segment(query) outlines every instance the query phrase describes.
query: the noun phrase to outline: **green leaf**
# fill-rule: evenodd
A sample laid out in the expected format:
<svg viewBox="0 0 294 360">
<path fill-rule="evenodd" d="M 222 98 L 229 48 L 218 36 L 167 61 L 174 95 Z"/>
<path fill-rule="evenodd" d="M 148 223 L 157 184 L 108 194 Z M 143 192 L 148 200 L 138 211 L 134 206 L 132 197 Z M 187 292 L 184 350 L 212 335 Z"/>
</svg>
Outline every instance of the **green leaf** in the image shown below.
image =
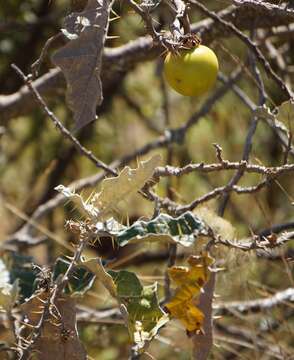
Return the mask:
<svg viewBox="0 0 294 360">
<path fill-rule="evenodd" d="M 103 229 L 103 230 L 116 239 L 117 243 L 121 246 L 125 246 L 129 243 L 135 243 L 145 241 L 165 241 L 174 243 L 178 243 L 184 246 L 191 246 L 195 241 L 198 235 L 207 233 L 205 225 L 197 216 L 190 212 L 187 212 L 176 218 L 174 218 L 166 214 L 162 214 L 150 221 L 143 221 L 139 220 L 129 227 L 126 227 L 119 224 L 112 219 L 107 222 L 103 225 L 103 223 L 98 223 L 97 225 L 98 231 Z"/>
<path fill-rule="evenodd" d="M 69 279 L 68 285 L 65 288 L 65 293 L 73 295 L 77 295 L 77 294 L 81 295 L 83 294 L 92 287 L 95 278 L 94 274 L 86 269 L 82 266 L 76 266 Z M 62 257 L 61 257 L 56 260 L 53 271 L 53 280 L 56 280 L 59 275 L 65 274 L 71 262 Z"/>
<path fill-rule="evenodd" d="M 14 284 L 18 280 L 19 292 L 20 299 L 21 302 L 25 300 L 25 298 L 29 298 L 34 292 L 36 288 L 36 282 L 37 276 L 41 270 L 34 266 L 33 259 L 32 257 L 10 252 L 12 253 L 5 255 L 4 262 L 9 273 L 10 284 Z"/>
<path fill-rule="evenodd" d="M 135 273 L 124 270 L 118 272 L 112 271 L 107 272 L 112 276 L 117 288 L 117 295 L 120 301 L 125 307 L 127 311 L 127 323 L 129 332 L 132 340 L 136 345 L 139 351 L 144 348 L 146 341 L 150 341 L 157 333 L 160 328 L 169 320 L 168 316 L 159 306 L 157 295 L 157 282 L 149 286 L 142 286 Z"/>
</svg>

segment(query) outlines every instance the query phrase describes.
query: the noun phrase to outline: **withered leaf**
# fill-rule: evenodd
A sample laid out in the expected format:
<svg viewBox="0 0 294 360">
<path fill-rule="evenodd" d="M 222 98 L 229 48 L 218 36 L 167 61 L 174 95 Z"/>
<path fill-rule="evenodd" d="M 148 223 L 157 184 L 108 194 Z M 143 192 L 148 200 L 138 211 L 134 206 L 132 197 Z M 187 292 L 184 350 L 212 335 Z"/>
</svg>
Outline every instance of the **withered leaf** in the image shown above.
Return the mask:
<svg viewBox="0 0 294 360">
<path fill-rule="evenodd" d="M 52 56 L 52 60 L 55 65 L 61 68 L 67 82 L 67 97 L 68 105 L 74 113 L 75 124 L 77 129 L 81 128 L 96 118 L 96 107 L 101 104 L 103 99 L 102 88 L 100 77 L 102 62 L 102 55 L 106 32 L 107 32 L 109 12 L 111 5 L 111 0 L 89 0 L 83 12 L 70 14 L 65 20 L 65 28 L 63 32 L 70 40 L 65 46 L 60 49 Z"/>
<path fill-rule="evenodd" d="M 126 200 L 127 197 L 141 189 L 147 181 L 151 179 L 155 168 L 159 165 L 161 157 L 156 155 L 149 159 L 150 160 L 140 162 L 137 169 L 132 169 L 127 166 L 120 172 L 118 176 L 104 179 L 101 186 L 101 191 L 93 195 L 90 201 L 84 201 L 82 197 L 70 189 L 65 187 L 63 185 L 59 185 L 54 189 L 61 193 L 66 197 L 70 199 L 81 212 L 85 216 L 97 221 L 103 221 L 116 214 L 117 205 L 123 200 Z"/>
<path fill-rule="evenodd" d="M 98 209 L 100 213 L 99 220 L 105 220 L 115 213 L 117 206 L 121 201 L 126 199 L 127 197 L 141 189 L 144 185 L 152 176 L 155 168 L 159 165 L 161 158 L 158 154 L 149 159 L 150 160 L 140 162 L 137 169 L 132 169 L 127 166 L 123 169 L 117 177 L 106 178 L 102 183 L 101 192 L 93 196 L 91 203 L 94 207 Z"/>
<path fill-rule="evenodd" d="M 76 322 L 76 311 L 74 299 L 64 295 L 57 299 L 51 309 L 52 314 L 45 320 L 39 337 L 33 347 L 33 351 L 36 359 L 49 360 L 69 360 L 86 360 L 87 356 L 84 348 L 78 337 Z M 44 291 L 34 296 L 20 306 L 23 313 L 27 318 L 30 325 L 37 325 L 41 318 L 44 305 L 50 295 L 49 292 Z M 33 328 L 29 327 L 25 330 L 27 331 L 26 337 L 28 337 Z M 58 319 L 60 313 L 61 319 Z"/>
<path fill-rule="evenodd" d="M 175 266 L 168 269 L 168 274 L 172 282 L 176 284 L 177 288 L 173 297 L 165 306 L 169 312 L 171 316 L 181 321 L 182 323 L 189 332 L 196 332 L 201 330 L 204 318 L 204 315 L 201 311 L 195 304 L 196 298 L 199 295 L 202 288 L 208 280 L 210 272 L 209 267 L 214 260 L 206 253 L 201 256 L 189 256 L 188 261 L 189 267 Z"/>
<path fill-rule="evenodd" d="M 116 297 L 117 295 L 116 290 L 116 286 L 112 278 L 106 271 L 103 266 L 100 258 L 92 258 L 81 262 L 81 265 L 85 267 L 91 271 L 91 272 L 97 276 L 98 280 L 100 280 L 105 287 L 109 292 L 111 296 Z"/>
</svg>

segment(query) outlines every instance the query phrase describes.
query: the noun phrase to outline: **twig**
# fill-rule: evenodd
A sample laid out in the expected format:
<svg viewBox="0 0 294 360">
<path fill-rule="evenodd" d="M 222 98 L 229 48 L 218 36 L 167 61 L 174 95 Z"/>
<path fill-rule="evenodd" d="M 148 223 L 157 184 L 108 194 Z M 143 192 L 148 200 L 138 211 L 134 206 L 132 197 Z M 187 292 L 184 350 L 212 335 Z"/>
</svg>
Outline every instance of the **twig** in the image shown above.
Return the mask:
<svg viewBox="0 0 294 360">
<path fill-rule="evenodd" d="M 110 164 L 110 168 L 115 169 L 119 167 L 124 166 L 138 157 L 146 154 L 155 149 L 165 147 L 167 144 L 181 142 L 186 131 L 208 113 L 213 105 L 219 100 L 230 90 L 231 86 L 241 75 L 241 71 L 238 70 L 232 74 L 224 86 L 220 87 L 204 104 L 201 109 L 191 116 L 187 122 L 183 126 L 176 129 L 166 131 L 164 135 L 161 136 L 130 154 L 124 156 L 120 159 L 115 161 Z M 64 202 L 64 196 L 60 194 L 58 195 L 38 207 L 32 215 L 32 219 L 35 221 L 44 216 Z M 79 191 L 87 187 L 93 187 L 103 180 L 106 173 L 102 172 L 87 178 L 75 181 L 68 186 L 76 191 Z M 18 241 L 20 235 L 31 233 L 32 228 L 29 224 L 25 224 L 19 231 L 12 235 L 6 240 L 6 244 L 12 241 L 15 246 Z M 25 241 L 20 242 L 25 246 Z M 23 241 L 26 237 L 21 236 Z M 164 202 L 160 203 L 164 206 Z"/>
<path fill-rule="evenodd" d="M 33 349 L 36 342 L 42 334 L 41 333 L 45 321 L 51 316 L 52 312 L 52 307 L 56 308 L 55 302 L 61 295 L 64 289 L 68 283 L 76 265 L 78 264 L 82 255 L 83 250 L 86 245 L 88 241 L 88 234 L 89 230 L 87 225 L 81 229 L 80 237 L 80 241 L 78 246 L 75 251 L 72 259 L 67 270 L 60 280 L 58 277 L 50 290 L 50 291 L 44 305 L 39 321 L 37 325 L 33 327 L 33 331 L 30 335 L 30 339 L 28 344 L 22 344 L 21 348 L 22 348 L 20 360 L 26 360 L 30 355 Z M 20 338 L 20 344 L 22 343 Z"/>
<path fill-rule="evenodd" d="M 253 112 L 251 123 L 248 130 L 243 150 L 242 159 L 244 161 L 248 161 L 252 147 L 253 139 L 258 125 L 259 117 Z M 259 88 L 259 106 L 263 106 L 266 102 L 267 96 L 265 92 L 264 84 L 258 68 L 256 64 L 254 54 L 250 54 L 250 56 L 252 71 L 259 85 L 258 90 Z M 220 216 L 223 216 L 224 212 L 229 200 L 230 195 L 229 192 L 225 193 L 221 202 L 219 206 L 219 210 L 218 211 Z M 229 186 L 236 185 L 244 174 L 243 168 L 240 168 L 231 179 L 228 184 Z"/>
<path fill-rule="evenodd" d="M 189 19 L 188 15 L 187 6 L 182 0 L 170 0 L 173 6 L 172 7 L 175 13 L 175 18 L 172 24 L 171 25 L 171 31 L 174 36 L 175 39 L 179 38 L 183 35 L 186 34 L 190 34 L 191 32 L 191 28 Z M 183 34 L 181 32 L 181 27 L 182 25 L 184 31 Z"/>
<path fill-rule="evenodd" d="M 261 239 L 257 236 L 253 238 L 243 239 L 244 240 L 233 241 L 220 238 L 222 237 L 217 237 L 217 241 L 215 243 L 244 251 L 261 250 L 271 249 L 282 246 L 284 244 L 293 240 L 294 236 L 294 231 L 290 232 L 286 232 L 281 234 L 277 236 L 273 239 L 270 237 L 266 238 L 264 237 Z"/>
<path fill-rule="evenodd" d="M 294 156 L 294 148 L 292 144 L 291 131 L 286 131 L 285 127 L 280 127 L 277 120 L 273 121 L 271 116 L 264 118 L 266 123 L 273 131 L 277 137 L 279 142 L 285 150 L 285 154 L 284 159 L 290 155 Z M 235 84 L 232 85 L 232 90 L 239 98 L 252 112 L 257 110 L 258 106 L 254 104 L 251 100 L 240 87 Z M 220 72 L 218 78 L 224 83 L 227 81 L 227 77 Z"/>
<path fill-rule="evenodd" d="M 287 99 L 293 99 L 293 95 L 283 81 L 275 72 L 272 68 L 270 64 L 257 46 L 251 39 L 239 30 L 236 26 L 220 17 L 214 12 L 207 9 L 206 7 L 196 0 L 190 0 L 190 3 L 194 5 L 205 14 L 213 19 L 220 24 L 234 33 L 238 38 L 244 42 L 249 49 L 253 52 L 257 59 L 265 69 L 268 75 L 276 82 L 279 87 L 283 92 Z"/>
<path fill-rule="evenodd" d="M 118 74 L 123 74 L 132 69 L 137 64 L 143 61 L 147 61 L 158 57 L 164 49 L 161 45 L 153 46 L 153 40 L 149 37 L 142 37 L 117 48 L 105 48 L 103 58 L 103 63 L 104 69 L 102 77 L 104 91 L 117 83 Z M 243 10 L 232 6 L 226 8 L 216 14 L 220 17 L 240 28 L 247 30 L 252 28 L 252 21 L 258 18 L 258 27 L 262 28 L 264 27 L 268 28 L 273 26 L 284 25 L 294 20 L 292 14 L 284 13 L 272 13 L 271 9 L 264 7 L 259 2 L 256 7 L 249 17 L 244 15 Z M 21 88 L 16 92 L 9 95 L 4 95 L 0 96 L 0 100 L 1 124 L 4 124 L 14 117 L 23 115 L 35 107 L 28 92 L 25 88 Z M 37 88 L 42 96 L 47 96 L 56 93 L 56 89 L 64 87 L 64 79 L 59 69 L 55 68 L 33 82 L 34 87 Z M 201 32 L 201 36 L 206 45 L 216 39 L 227 35 L 222 26 L 218 26 L 218 23 L 209 18 L 191 25 L 191 32 L 196 33 Z"/>
<path fill-rule="evenodd" d="M 278 292 L 272 296 L 267 298 L 257 299 L 249 301 L 238 301 L 221 303 L 215 304 L 214 308 L 217 312 L 218 315 L 233 315 L 234 311 L 236 311 L 243 314 L 259 312 L 271 309 L 276 306 L 285 304 L 290 303 L 294 303 L 294 288 L 290 288 Z"/>
<path fill-rule="evenodd" d="M 41 53 L 39 57 L 31 66 L 31 70 L 34 77 L 37 77 L 39 73 L 40 67 L 42 63 L 47 55 L 49 49 L 53 43 L 57 40 L 59 40 L 62 35 L 63 35 L 62 32 L 60 32 L 55 35 L 49 38 L 46 42 L 41 51 Z"/>
<path fill-rule="evenodd" d="M 98 167 L 102 169 L 108 173 L 113 175 L 117 175 L 117 172 L 112 169 L 100 160 L 95 157 L 92 152 L 87 149 L 81 145 L 79 141 L 65 128 L 57 117 L 50 110 L 41 96 L 34 86 L 30 76 L 26 76 L 14 63 L 11 66 L 23 80 L 31 92 L 34 97 L 35 101 L 39 104 L 47 116 L 51 119 L 54 124 L 60 131 L 63 136 L 71 141 L 78 150 L 79 151 Z"/>
<path fill-rule="evenodd" d="M 239 327 L 230 326 L 226 326 L 216 323 L 215 327 L 217 331 L 227 335 L 224 337 L 216 335 L 216 340 L 221 341 L 226 341 L 252 350 L 256 350 L 256 347 L 262 354 L 266 354 L 272 358 L 281 360 L 285 360 L 287 357 L 281 353 L 281 348 L 275 344 L 269 343 L 265 341 L 251 331 L 245 330 Z"/>
<path fill-rule="evenodd" d="M 269 228 L 264 229 L 258 232 L 259 237 L 266 237 L 272 234 L 276 234 L 286 230 L 289 230 L 294 229 L 294 222 L 290 222 L 288 223 L 278 224 L 274 225 Z"/>
<path fill-rule="evenodd" d="M 156 124 L 155 126 L 155 121 L 153 121 L 145 115 L 140 106 L 130 97 L 126 94 L 122 94 L 122 98 L 126 103 L 139 117 L 142 121 L 145 126 L 154 133 L 158 135 L 162 133 L 162 132 Z"/>
<path fill-rule="evenodd" d="M 268 167 L 261 165 L 256 164 L 252 164 L 244 160 L 237 162 L 231 162 L 227 160 L 222 159 L 222 162 L 218 163 L 207 164 L 203 163 L 189 164 L 181 168 L 168 165 L 164 167 L 158 167 L 155 171 L 153 177 L 155 182 L 158 182 L 161 177 L 177 176 L 177 177 L 194 172 L 201 172 L 205 173 L 216 172 L 224 170 L 237 170 L 242 169 L 242 171 L 249 173 L 254 173 L 264 175 L 270 178 L 271 176 L 275 177 L 284 174 L 294 172 L 294 164 L 286 164 L 281 166 L 273 167 Z"/>
</svg>

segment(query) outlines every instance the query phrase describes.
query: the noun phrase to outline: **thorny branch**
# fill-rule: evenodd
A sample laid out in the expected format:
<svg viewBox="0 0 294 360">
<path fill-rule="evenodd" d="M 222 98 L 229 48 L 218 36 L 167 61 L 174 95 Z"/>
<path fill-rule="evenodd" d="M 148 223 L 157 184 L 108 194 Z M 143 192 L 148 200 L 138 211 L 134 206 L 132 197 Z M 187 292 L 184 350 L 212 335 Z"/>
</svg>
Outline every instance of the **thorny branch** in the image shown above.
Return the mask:
<svg viewBox="0 0 294 360">
<path fill-rule="evenodd" d="M 62 124 L 60 120 L 56 117 L 54 113 L 50 111 L 50 110 L 38 92 L 34 87 L 30 77 L 25 76 L 23 72 L 14 64 L 11 64 L 13 68 L 23 80 L 31 92 L 34 97 L 35 101 L 37 101 L 47 116 L 52 120 L 54 124 L 59 130 L 65 138 L 69 139 L 82 154 L 93 162 L 96 166 L 113 175 L 117 175 L 117 173 L 101 161 L 94 156 L 93 153 L 80 144 L 80 142 L 73 136 L 71 132 L 66 129 Z"/>
<path fill-rule="evenodd" d="M 287 99 L 293 99 L 293 95 L 284 82 L 276 73 L 272 68 L 268 61 L 254 42 L 247 36 L 239 30 L 236 26 L 220 17 L 214 12 L 208 10 L 204 5 L 199 2 L 195 0 L 189 1 L 205 14 L 207 15 L 223 26 L 227 28 L 234 34 L 242 41 L 243 41 L 256 57 L 257 59 L 264 68 L 269 76 L 276 82 L 279 87 L 284 93 Z"/>
<path fill-rule="evenodd" d="M 140 156 L 148 154 L 150 151 L 167 146 L 168 144 L 177 143 L 181 143 L 187 131 L 209 112 L 214 104 L 218 101 L 230 90 L 231 86 L 241 75 L 241 70 L 238 70 L 233 73 L 225 84 L 221 87 L 211 96 L 207 100 L 200 109 L 194 114 L 179 128 L 165 131 L 163 135 L 148 143 L 132 153 L 124 156 L 119 159 L 112 162 L 109 166 L 110 168 L 115 169 L 126 165 Z M 32 215 L 32 220 L 38 220 L 63 203 L 65 199 L 63 195 L 59 194 L 58 195 L 38 207 Z M 5 244 L 20 245 L 25 245 L 31 236 L 33 228 L 30 224 L 26 224 L 16 233 L 11 235 Z M 95 186 L 105 178 L 105 172 L 101 172 L 87 178 L 76 181 L 68 186 L 76 191 L 80 191 L 85 188 Z M 152 198 L 152 194 L 149 193 L 149 198 Z M 162 206 L 166 207 L 163 201 Z M 153 197 L 154 201 L 157 197 Z"/>
<path fill-rule="evenodd" d="M 223 29 L 236 36 L 245 44 L 250 51 L 252 72 L 259 86 L 259 102 L 256 106 L 237 85 L 236 81 L 241 77 L 242 70 L 238 69 L 228 78 L 220 73 L 220 80 L 224 83 L 185 124 L 176 129 L 169 129 L 162 135 L 132 153 L 120 158 L 108 166 L 97 158 L 88 150 L 64 127 L 60 121 L 49 109 L 35 85 L 46 87 L 47 82 L 61 75 L 57 69 L 34 82 L 13 64 L 13 67 L 21 77 L 36 100 L 65 138 L 69 139 L 81 153 L 104 171 L 87 178 L 79 180 L 70 185 L 77 191 L 100 182 L 106 174 L 117 175 L 117 168 L 155 149 L 167 148 L 174 143 L 182 144 L 189 129 L 210 111 L 215 103 L 231 90 L 252 110 L 252 119 L 245 142 L 241 161 L 228 161 L 223 158 L 221 146 L 215 144 L 217 158 L 218 162 L 209 164 L 201 163 L 187 165 L 183 167 L 166 166 L 155 169 L 154 180 L 143 189 L 145 196 L 172 214 L 178 215 L 214 198 L 223 197 L 219 213 L 223 215 L 230 193 L 249 194 L 258 192 L 282 175 L 294 173 L 294 164 L 288 163 L 288 155 L 293 152 L 291 131 L 286 132 L 270 119 L 265 120 L 273 128 L 285 149 L 285 160 L 283 165 L 273 167 L 254 164 L 249 161 L 256 129 L 260 118 L 256 110 L 265 104 L 267 97 L 259 70 L 256 64 L 256 59 L 287 98 L 292 99 L 293 95 L 283 80 L 274 70 L 255 42 L 240 30 L 250 28 L 251 23 L 236 15 L 246 7 L 252 10 L 254 19 L 262 17 L 258 26 L 269 26 L 265 14 L 277 14 L 275 21 L 294 21 L 294 11 L 277 5 L 249 0 L 242 1 L 234 0 L 235 5 L 216 13 L 209 10 L 202 4 L 195 0 L 189 2 L 210 18 L 190 26 L 186 4 L 180 0 L 170 0 L 175 16 L 174 21 L 171 26 L 172 38 L 164 36 L 155 29 L 150 12 L 132 0 L 128 0 L 129 5 L 143 18 L 147 31 L 152 38 L 154 47 L 150 48 L 152 44 L 146 37 L 117 49 L 105 49 L 104 60 L 119 66 L 119 72 L 126 72 L 140 62 L 158 55 L 162 48 L 173 49 L 180 37 L 191 31 L 199 31 L 204 38 L 212 36 L 211 41 L 216 32 L 220 36 Z M 169 196 L 162 199 L 149 189 L 158 183 L 162 177 L 181 176 L 194 172 L 209 173 L 237 170 L 229 184 L 215 188 L 189 204 L 179 205 Z M 220 245 L 245 251 L 274 249 L 294 239 L 294 231 L 284 231 L 293 229 L 293 223 L 278 225 L 249 238 L 240 240 L 224 239 L 211 231 L 211 245 Z M 50 295 L 44 305 L 43 312 L 39 322 L 32 332 L 28 343 L 19 342 L 22 352 L 21 359 L 26 359 L 41 334 L 41 330 L 45 320 L 49 317 L 56 300 L 60 296 L 81 256 L 83 250 L 88 241 L 86 230 L 75 251 L 74 256 L 65 275 L 53 284 Z M 219 304 L 215 307 L 220 313 L 225 314 L 234 311 L 245 313 L 265 310 L 275 306 L 294 301 L 293 289 L 289 288 L 268 298 L 250 301 Z M 114 320 L 121 321 L 115 308 L 108 310 L 103 314 L 87 309 L 79 314 L 79 321 L 88 321 L 107 322 L 106 317 L 118 317 Z M 36 221 L 61 204 L 64 200 L 63 195 L 59 195 L 37 208 L 31 218 Z M 32 226 L 28 223 L 18 232 L 12 236 L 6 244 L 13 243 L 17 245 L 22 242 L 31 245 Z M 255 185 L 243 187 L 236 184 L 247 173 L 262 175 L 262 180 Z M 209 339 L 205 339 L 204 352 L 199 359 L 206 358 L 212 344 L 211 324 L 208 324 Z M 5 102 L 8 98 L 1 97 L 0 107 L 4 108 L 4 121 L 20 112 L 9 109 L 5 117 Z M 210 312 L 215 279 L 213 275 L 208 293 L 210 301 L 204 304 L 209 307 L 206 313 Z M 27 94 L 22 88 L 13 99 L 13 103 L 21 104 Z M 175 262 L 176 254 L 169 254 L 170 266 Z M 127 64 L 128 57 L 132 58 L 131 64 Z M 27 111 L 27 107 L 21 107 L 21 111 Z M 208 315 L 206 321 L 212 322 Z M 109 74 L 108 79 L 115 76 Z M 139 110 L 133 104 L 134 110 Z M 8 108 L 12 105 L 8 102 Z"/>
<path fill-rule="evenodd" d="M 56 312 L 58 315 L 58 310 L 56 311 L 56 301 L 61 295 L 64 289 L 68 283 L 76 266 L 81 260 L 82 253 L 86 245 L 92 238 L 92 232 L 88 224 L 85 224 L 80 226 L 80 236 L 79 243 L 75 250 L 73 257 L 66 272 L 61 278 L 57 278 L 55 282 L 50 286 L 48 295 L 43 306 L 42 312 L 38 324 L 35 326 L 31 326 L 29 327 L 33 329 L 28 338 L 23 339 L 21 332 L 19 336 L 18 350 L 20 354 L 20 360 L 24 360 L 28 359 L 31 354 L 35 344 L 38 339 L 42 333 L 42 329 L 46 320 L 52 316 L 56 318 Z M 23 330 L 27 328 L 30 324 L 23 325 Z M 60 320 L 62 324 L 62 318 L 58 320 Z"/>
<path fill-rule="evenodd" d="M 152 46 L 153 40 L 147 37 L 136 40 L 116 48 L 105 48 L 103 59 L 103 80 L 104 90 L 114 84 L 118 74 L 126 72 L 130 70 L 137 64 L 143 61 L 151 60 L 160 55 L 163 49 L 161 45 L 157 46 Z M 242 6 L 231 6 L 217 13 L 220 18 L 232 23 L 238 28 L 245 30 L 251 29 L 254 21 L 258 18 L 257 26 L 260 28 L 269 28 L 280 25 L 285 25 L 294 20 L 294 11 L 291 9 L 287 11 L 279 6 L 272 11 L 272 6 L 264 6 L 264 3 L 255 2 L 249 15 L 243 11 Z M 11 118 L 22 115 L 34 108 L 34 103 L 30 102 L 30 97 L 23 87 L 17 92 L 10 95 L 4 95 L 0 96 L 1 123 L 6 124 Z M 224 27 L 210 17 L 197 23 L 191 25 L 191 29 L 193 33 L 200 33 L 204 43 L 209 44 L 214 40 L 231 34 L 231 32 L 224 32 Z M 56 88 L 64 87 L 64 83 L 62 75 L 59 69 L 53 69 L 36 80 L 35 79 L 34 85 L 43 97 L 56 92 Z"/>
<path fill-rule="evenodd" d="M 259 120 L 260 120 L 258 116 L 253 112 L 251 122 L 247 134 L 243 150 L 242 159 L 244 161 L 248 161 L 252 147 L 253 139 L 256 132 Z M 256 64 L 256 59 L 254 54 L 250 52 L 250 57 L 252 72 L 257 82 L 259 91 L 259 106 L 262 107 L 265 105 L 267 98 L 265 91 L 264 84 L 260 73 L 258 68 Z M 231 179 L 228 184 L 230 186 L 236 185 L 242 177 L 245 171 L 240 167 L 235 174 Z M 225 193 L 219 207 L 219 213 L 222 217 L 229 200 L 229 193 Z"/>
<path fill-rule="evenodd" d="M 280 291 L 269 297 L 258 299 L 246 301 L 236 301 L 223 303 L 219 303 L 214 306 L 214 308 L 217 312 L 218 315 L 233 315 L 236 310 L 239 313 L 245 314 L 264 311 L 268 310 L 279 305 L 288 304 L 294 303 L 294 288 L 288 288 L 288 289 Z"/>
</svg>

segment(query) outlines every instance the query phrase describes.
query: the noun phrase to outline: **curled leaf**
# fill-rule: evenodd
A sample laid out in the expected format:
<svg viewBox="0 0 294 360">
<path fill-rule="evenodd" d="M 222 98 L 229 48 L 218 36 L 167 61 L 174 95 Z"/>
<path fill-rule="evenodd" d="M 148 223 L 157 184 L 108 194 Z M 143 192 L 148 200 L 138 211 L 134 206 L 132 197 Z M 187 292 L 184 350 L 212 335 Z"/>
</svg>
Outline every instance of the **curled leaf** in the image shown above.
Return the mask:
<svg viewBox="0 0 294 360">
<path fill-rule="evenodd" d="M 167 214 L 160 214 L 155 218 L 149 221 L 145 221 L 139 220 L 137 221 L 129 227 L 124 226 L 118 223 L 114 219 L 110 219 L 105 223 L 100 222 L 96 224 L 97 230 L 104 232 L 115 238 L 119 246 L 124 246 L 131 243 L 140 243 L 143 241 L 151 242 L 156 241 L 176 243 L 186 246 L 190 246 L 194 244 L 199 234 L 206 233 L 206 228 L 204 224 L 197 216 L 190 212 L 187 212 L 176 218 L 171 217 Z"/>
<path fill-rule="evenodd" d="M 181 321 L 189 333 L 201 330 L 204 318 L 204 314 L 199 310 L 195 304 L 195 299 L 200 293 L 205 283 L 208 281 L 210 272 L 208 267 L 212 264 L 213 260 L 207 253 L 200 256 L 190 256 L 188 260 L 189 267 L 175 266 L 168 269 L 168 274 L 172 282 L 177 285 L 174 296 L 171 299 L 165 306 L 171 315 L 173 317 Z"/>
</svg>

